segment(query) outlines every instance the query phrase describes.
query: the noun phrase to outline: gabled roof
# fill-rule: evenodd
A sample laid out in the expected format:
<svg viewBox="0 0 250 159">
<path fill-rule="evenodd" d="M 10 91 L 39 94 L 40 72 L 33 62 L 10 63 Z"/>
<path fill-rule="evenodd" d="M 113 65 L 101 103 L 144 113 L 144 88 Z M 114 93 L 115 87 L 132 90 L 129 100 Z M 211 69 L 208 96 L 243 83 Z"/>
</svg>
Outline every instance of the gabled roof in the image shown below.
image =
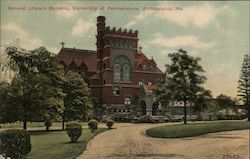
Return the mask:
<svg viewBox="0 0 250 159">
<path fill-rule="evenodd" d="M 135 59 L 137 64 L 137 68 L 138 68 L 143 65 L 153 65 L 155 67 L 155 71 L 161 73 L 163 72 L 157 67 L 156 63 L 152 57 L 152 59 L 148 59 L 148 57 L 143 53 L 138 51 L 135 56 Z"/>
<path fill-rule="evenodd" d="M 141 85 L 139 96 L 141 98 L 148 98 L 148 95 L 153 96 L 154 96 L 154 93 L 153 92 L 157 85 L 153 84 L 145 84 Z"/>
<path fill-rule="evenodd" d="M 97 55 L 96 51 L 89 50 L 85 50 L 72 48 L 62 48 L 59 53 L 56 57 L 56 60 L 64 65 L 69 66 L 75 63 L 78 68 L 82 65 L 86 65 L 88 67 L 88 71 L 91 72 L 96 72 L 97 70 Z M 155 59 L 148 59 L 142 52 L 138 52 L 136 53 L 135 54 L 135 60 L 138 68 L 143 65 L 153 65 L 155 68 L 154 72 L 162 73 L 162 72 L 157 66 L 154 60 Z"/>
<path fill-rule="evenodd" d="M 97 56 L 96 51 L 89 50 L 85 50 L 72 48 L 62 48 L 59 53 L 56 57 L 56 59 L 59 63 L 63 62 L 66 66 L 69 66 L 72 62 L 74 63 L 79 67 L 83 64 L 84 64 L 88 67 L 88 71 L 91 72 L 96 72 L 97 68 Z"/>
</svg>

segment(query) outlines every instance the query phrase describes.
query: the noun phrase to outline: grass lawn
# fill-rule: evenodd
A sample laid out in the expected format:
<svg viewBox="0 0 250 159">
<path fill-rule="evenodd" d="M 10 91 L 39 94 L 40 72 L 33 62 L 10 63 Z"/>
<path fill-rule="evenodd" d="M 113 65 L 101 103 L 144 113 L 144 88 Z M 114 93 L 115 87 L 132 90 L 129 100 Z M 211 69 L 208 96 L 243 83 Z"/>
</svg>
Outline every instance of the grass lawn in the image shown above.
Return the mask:
<svg viewBox="0 0 250 159">
<path fill-rule="evenodd" d="M 31 136 L 32 149 L 30 153 L 27 155 L 27 159 L 73 159 L 75 158 L 85 150 L 87 142 L 92 139 L 95 135 L 104 131 L 108 129 L 104 128 L 101 128 L 96 131 L 92 134 L 89 129 L 84 128 L 83 131 L 82 136 L 79 138 L 77 143 L 70 143 L 70 139 L 66 133 L 66 131 L 52 131 L 48 132 L 42 131 L 34 132 L 30 132 Z"/>
<path fill-rule="evenodd" d="M 202 135 L 204 134 L 217 132 L 226 131 L 236 130 L 249 129 L 249 126 L 250 122 L 248 121 L 225 121 L 221 122 L 217 122 L 199 123 L 192 123 L 184 125 L 185 124 L 171 125 L 167 125 L 149 129 L 146 132 L 146 134 L 152 137 L 161 138 L 177 138 L 190 137 Z"/>
</svg>

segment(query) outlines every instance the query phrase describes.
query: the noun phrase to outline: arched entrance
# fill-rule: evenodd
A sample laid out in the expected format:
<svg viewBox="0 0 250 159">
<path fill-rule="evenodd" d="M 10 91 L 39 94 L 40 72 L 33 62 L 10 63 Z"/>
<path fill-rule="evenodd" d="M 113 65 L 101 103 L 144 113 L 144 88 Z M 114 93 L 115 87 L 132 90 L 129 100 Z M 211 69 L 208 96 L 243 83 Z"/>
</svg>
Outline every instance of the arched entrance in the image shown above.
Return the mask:
<svg viewBox="0 0 250 159">
<path fill-rule="evenodd" d="M 140 103 L 140 106 L 142 115 L 146 115 L 146 105 L 145 101 L 142 100 Z"/>
<path fill-rule="evenodd" d="M 159 109 L 158 105 L 159 107 L 159 103 L 157 102 L 155 102 L 152 107 L 152 115 L 157 115 L 157 113 Z"/>
</svg>

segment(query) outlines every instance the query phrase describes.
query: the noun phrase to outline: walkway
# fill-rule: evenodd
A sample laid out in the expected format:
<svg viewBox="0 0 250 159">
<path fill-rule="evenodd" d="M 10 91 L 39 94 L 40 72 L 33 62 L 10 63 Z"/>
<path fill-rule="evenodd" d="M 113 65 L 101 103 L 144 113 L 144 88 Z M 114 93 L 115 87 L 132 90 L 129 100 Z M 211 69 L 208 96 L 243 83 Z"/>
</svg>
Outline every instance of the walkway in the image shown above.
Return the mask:
<svg viewBox="0 0 250 159">
<path fill-rule="evenodd" d="M 212 159 L 248 159 L 249 149 L 249 130 L 234 131 L 215 133 L 210 134 L 197 137 L 186 138 L 182 139 L 168 139 L 152 138 L 145 135 L 145 130 L 152 127 L 158 126 L 164 124 L 116 124 L 116 128 L 97 135 L 93 140 L 89 142 L 87 146 L 87 150 L 81 155 L 76 159 Z"/>
</svg>

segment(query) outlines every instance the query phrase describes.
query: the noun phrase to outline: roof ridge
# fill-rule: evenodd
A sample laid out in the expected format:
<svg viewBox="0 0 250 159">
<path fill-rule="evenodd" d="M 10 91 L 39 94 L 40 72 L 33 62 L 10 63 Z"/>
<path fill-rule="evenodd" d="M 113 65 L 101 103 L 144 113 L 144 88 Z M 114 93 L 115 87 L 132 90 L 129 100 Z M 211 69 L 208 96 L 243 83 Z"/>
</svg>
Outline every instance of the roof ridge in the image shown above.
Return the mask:
<svg viewBox="0 0 250 159">
<path fill-rule="evenodd" d="M 96 53 L 96 51 L 92 50 L 79 49 L 73 48 L 64 48 L 66 47 L 62 48 L 62 50 L 66 50 L 77 51 L 83 51 L 92 53 Z"/>
</svg>

